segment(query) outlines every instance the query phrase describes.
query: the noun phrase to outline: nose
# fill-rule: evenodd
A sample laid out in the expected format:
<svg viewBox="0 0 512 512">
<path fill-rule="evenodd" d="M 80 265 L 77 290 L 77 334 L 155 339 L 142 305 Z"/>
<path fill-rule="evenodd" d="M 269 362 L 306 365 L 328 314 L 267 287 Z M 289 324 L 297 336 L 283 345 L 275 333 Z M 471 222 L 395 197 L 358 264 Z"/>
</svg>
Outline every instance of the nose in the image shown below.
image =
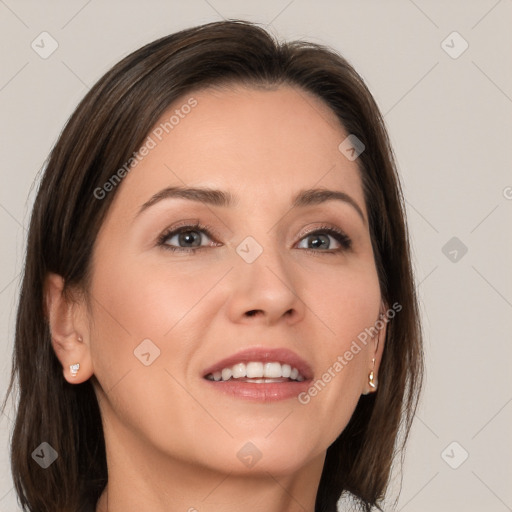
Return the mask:
<svg viewBox="0 0 512 512">
<path fill-rule="evenodd" d="M 231 275 L 231 295 L 228 305 L 228 310 L 231 321 L 238 323 L 260 323 L 266 325 L 271 325 L 281 322 L 292 324 L 300 322 L 304 316 L 306 306 L 303 299 L 300 295 L 304 291 L 299 289 L 301 283 L 300 276 L 294 273 L 293 266 L 285 260 L 285 256 L 278 248 L 264 247 L 263 251 L 257 259 L 250 264 L 236 254 L 237 261 Z"/>
</svg>

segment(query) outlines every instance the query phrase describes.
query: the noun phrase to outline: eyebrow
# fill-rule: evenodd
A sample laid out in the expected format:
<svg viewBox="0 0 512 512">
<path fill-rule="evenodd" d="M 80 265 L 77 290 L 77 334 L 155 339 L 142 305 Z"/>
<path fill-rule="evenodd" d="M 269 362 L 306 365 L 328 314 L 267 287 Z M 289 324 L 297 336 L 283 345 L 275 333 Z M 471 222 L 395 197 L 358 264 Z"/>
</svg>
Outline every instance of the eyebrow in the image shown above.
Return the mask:
<svg viewBox="0 0 512 512">
<path fill-rule="evenodd" d="M 136 216 L 162 200 L 177 198 L 200 202 L 210 205 L 220 207 L 232 207 L 238 205 L 238 198 L 229 192 L 211 188 L 187 187 L 172 186 L 161 190 L 155 194 L 141 206 Z M 354 208 L 365 224 L 366 220 L 363 211 L 354 199 L 349 195 L 344 192 L 320 188 L 312 189 L 300 190 L 294 197 L 292 201 L 292 208 L 301 208 L 314 205 L 318 205 L 333 200 L 341 201 L 350 205 Z"/>
</svg>

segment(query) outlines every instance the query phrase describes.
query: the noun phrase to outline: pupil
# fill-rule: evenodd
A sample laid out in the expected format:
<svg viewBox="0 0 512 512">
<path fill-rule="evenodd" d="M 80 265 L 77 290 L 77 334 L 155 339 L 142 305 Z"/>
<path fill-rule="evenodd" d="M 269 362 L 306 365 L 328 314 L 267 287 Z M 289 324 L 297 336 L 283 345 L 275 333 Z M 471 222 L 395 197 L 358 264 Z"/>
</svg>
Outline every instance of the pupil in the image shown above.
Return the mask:
<svg viewBox="0 0 512 512">
<path fill-rule="evenodd" d="M 310 247 L 315 248 L 321 247 L 323 245 L 328 245 L 329 240 L 328 239 L 325 235 L 314 235 L 312 239 L 313 240 L 310 245 Z"/>
<path fill-rule="evenodd" d="M 180 243 L 183 243 L 188 244 L 196 242 L 199 240 L 198 233 L 194 231 L 188 231 L 181 234 L 180 235 Z M 200 245 L 197 243 L 193 244 L 196 245 Z"/>
</svg>

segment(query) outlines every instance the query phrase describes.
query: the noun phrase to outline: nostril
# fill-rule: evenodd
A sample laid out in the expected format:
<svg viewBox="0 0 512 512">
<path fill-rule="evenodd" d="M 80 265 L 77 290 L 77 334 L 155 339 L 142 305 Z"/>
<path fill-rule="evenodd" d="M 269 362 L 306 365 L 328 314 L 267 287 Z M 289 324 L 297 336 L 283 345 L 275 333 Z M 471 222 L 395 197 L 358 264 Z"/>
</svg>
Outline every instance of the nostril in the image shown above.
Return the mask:
<svg viewBox="0 0 512 512">
<path fill-rule="evenodd" d="M 251 316 L 251 317 L 256 315 L 260 310 L 251 310 L 251 311 L 246 312 L 247 316 Z"/>
</svg>

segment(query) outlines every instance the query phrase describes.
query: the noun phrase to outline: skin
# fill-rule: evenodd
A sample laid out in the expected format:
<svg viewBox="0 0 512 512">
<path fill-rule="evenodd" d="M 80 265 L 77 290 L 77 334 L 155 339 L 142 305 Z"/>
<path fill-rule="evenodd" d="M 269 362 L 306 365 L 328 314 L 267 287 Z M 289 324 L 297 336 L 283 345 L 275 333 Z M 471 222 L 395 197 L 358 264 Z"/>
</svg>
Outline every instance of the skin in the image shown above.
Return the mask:
<svg viewBox="0 0 512 512">
<path fill-rule="evenodd" d="M 58 275 L 48 274 L 46 295 L 54 349 L 63 366 L 64 379 L 73 384 L 93 378 L 103 420 L 110 480 L 99 502 L 97 512 L 181 511 L 218 512 L 266 510 L 270 512 L 313 511 L 326 450 L 348 423 L 362 393 L 369 392 L 368 379 L 374 357 L 376 375 L 384 346 L 385 327 L 305 406 L 295 398 L 267 403 L 251 402 L 218 393 L 202 379 L 203 369 L 246 347 L 287 347 L 310 363 L 317 380 L 366 328 L 373 326 L 383 308 L 357 161 L 349 161 L 337 148 L 348 135 L 324 102 L 301 90 L 286 85 L 270 91 L 236 87 L 195 92 L 196 106 L 123 180 L 94 245 L 89 310 L 85 300 L 67 304 L 62 294 L 63 281 Z M 230 192 L 239 199 L 235 207 L 219 207 L 183 199 L 165 199 L 136 216 L 141 205 L 162 188 L 187 185 L 217 188 Z M 193 253 L 174 253 L 157 245 L 156 239 L 167 228 L 190 218 L 213 227 L 216 235 L 199 234 L 203 249 Z M 335 201 L 291 210 L 290 201 L 298 190 L 319 187 L 342 191 L 351 196 L 364 213 L 364 221 L 350 203 Z M 341 229 L 352 239 L 352 247 L 346 251 L 330 234 L 324 235 L 332 253 L 318 247 L 306 252 L 309 239 L 304 230 L 314 231 L 325 224 Z M 161 353 L 148 367 L 134 357 L 134 349 L 148 337 Z M 250 265 L 235 250 L 250 235 L 264 248 L 262 254 Z M 237 456 L 237 452 L 249 441 L 258 448 L 262 458 L 250 469 Z M 163 120 L 187 101 L 188 95 L 170 107 Z M 78 376 L 71 377 L 68 365 L 80 362 Z M 168 238 L 166 244 L 179 245 L 178 236 Z"/>
</svg>

